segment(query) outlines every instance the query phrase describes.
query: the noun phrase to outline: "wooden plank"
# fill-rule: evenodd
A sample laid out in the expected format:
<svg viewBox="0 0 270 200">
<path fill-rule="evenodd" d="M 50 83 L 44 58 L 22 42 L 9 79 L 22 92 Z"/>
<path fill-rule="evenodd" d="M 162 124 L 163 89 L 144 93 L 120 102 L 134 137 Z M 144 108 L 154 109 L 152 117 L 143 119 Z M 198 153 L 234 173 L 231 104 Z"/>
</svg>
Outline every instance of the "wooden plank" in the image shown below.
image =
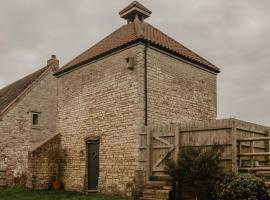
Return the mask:
<svg viewBox="0 0 270 200">
<path fill-rule="evenodd" d="M 238 154 L 241 154 L 242 152 L 242 144 L 240 141 L 239 146 L 239 150 Z M 239 168 L 243 167 L 242 166 L 242 159 L 243 158 L 239 157 Z"/>
<path fill-rule="evenodd" d="M 266 145 L 265 143 L 266 148 L 266 152 L 270 152 L 270 140 L 266 141 Z M 270 156 L 266 156 L 267 166 L 270 167 Z M 266 136 L 269 137 L 270 135 L 270 134 L 269 130 L 266 130 Z"/>
<path fill-rule="evenodd" d="M 160 165 L 163 160 L 169 156 L 174 149 L 173 145 L 169 150 L 168 152 L 161 156 L 161 158 L 155 163 L 153 167 L 154 169 Z"/>
<path fill-rule="evenodd" d="M 152 175 L 152 165 L 151 167 L 152 161 L 152 155 L 151 157 L 152 153 L 152 132 L 149 127 L 146 127 L 147 135 L 147 164 L 146 175 L 147 180 L 150 180 L 150 178 Z"/>
<path fill-rule="evenodd" d="M 177 164 L 179 156 L 180 144 L 180 139 L 181 137 L 180 128 L 178 124 L 175 128 L 175 161 Z"/>
<path fill-rule="evenodd" d="M 267 148 L 265 147 L 259 146 L 254 144 L 254 149 L 258 149 L 266 151 Z M 247 144 L 244 144 L 241 142 L 240 141 L 238 145 L 242 145 L 240 146 L 248 148 L 251 146 Z"/>
<path fill-rule="evenodd" d="M 176 135 L 172 134 L 167 134 L 165 135 L 161 135 L 158 137 L 162 138 L 173 137 Z"/>
<path fill-rule="evenodd" d="M 185 129 L 181 130 L 181 132 L 184 132 L 182 133 L 187 132 L 195 132 L 199 131 L 204 132 L 208 131 L 223 130 L 231 129 L 233 127 L 227 126 L 225 127 L 218 128 L 220 127 L 216 128 L 218 127 L 209 127 L 204 129 L 202 128 Z"/>
<path fill-rule="evenodd" d="M 270 140 L 270 137 L 253 137 L 251 138 L 247 138 L 239 139 L 236 141 L 240 142 L 244 142 L 255 141 L 263 141 Z"/>
<path fill-rule="evenodd" d="M 213 144 L 210 144 L 212 145 L 181 145 L 180 148 L 195 147 L 212 147 L 217 145 Z M 231 144 L 218 144 L 217 146 L 223 147 L 227 146 L 231 146 Z"/>
<path fill-rule="evenodd" d="M 241 127 L 238 127 L 235 129 L 239 130 L 252 133 L 256 133 L 261 135 L 265 135 L 265 132 L 263 131 L 251 129 L 249 129 Z"/>
<path fill-rule="evenodd" d="M 165 140 L 159 137 L 154 136 L 153 138 L 161 142 L 162 143 L 167 144 L 169 147 L 174 146 L 172 144 Z"/>
<path fill-rule="evenodd" d="M 250 153 L 253 154 L 254 154 L 254 141 L 250 141 Z M 251 168 L 254 168 L 254 156 L 252 155 L 250 160 L 251 164 Z M 239 155 L 241 155 L 240 153 Z"/>
<path fill-rule="evenodd" d="M 165 146 L 159 145 L 161 146 L 153 146 L 152 149 L 169 149 L 171 147 L 169 146 Z"/>
<path fill-rule="evenodd" d="M 270 171 L 270 167 L 256 167 L 254 168 L 239 168 L 239 171 Z"/>
<path fill-rule="evenodd" d="M 233 173 L 237 173 L 238 171 L 237 155 L 237 134 L 236 123 L 233 119 L 232 124 L 231 134 L 232 146 L 231 154 L 232 156 L 232 171 Z"/>
<path fill-rule="evenodd" d="M 270 152 L 256 152 L 252 153 L 242 153 L 240 154 L 239 152 L 238 156 L 251 156 L 249 157 L 256 156 L 270 156 Z"/>
</svg>

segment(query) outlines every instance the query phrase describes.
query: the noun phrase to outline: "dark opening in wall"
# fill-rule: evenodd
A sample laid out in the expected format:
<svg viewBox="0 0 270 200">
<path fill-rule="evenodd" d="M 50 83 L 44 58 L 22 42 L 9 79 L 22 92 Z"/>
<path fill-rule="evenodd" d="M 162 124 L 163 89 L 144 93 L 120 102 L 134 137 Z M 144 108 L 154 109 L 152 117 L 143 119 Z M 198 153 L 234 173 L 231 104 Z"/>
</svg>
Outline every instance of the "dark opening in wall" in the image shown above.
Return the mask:
<svg viewBox="0 0 270 200">
<path fill-rule="evenodd" d="M 135 69 L 134 68 L 135 62 L 134 61 L 134 57 L 128 57 L 127 59 L 126 57 L 127 68 L 131 70 Z"/>
<path fill-rule="evenodd" d="M 32 120 L 31 119 L 32 123 L 32 128 L 34 128 L 39 127 L 40 123 L 39 125 L 40 117 L 40 113 L 36 112 L 31 112 L 31 116 Z"/>
</svg>

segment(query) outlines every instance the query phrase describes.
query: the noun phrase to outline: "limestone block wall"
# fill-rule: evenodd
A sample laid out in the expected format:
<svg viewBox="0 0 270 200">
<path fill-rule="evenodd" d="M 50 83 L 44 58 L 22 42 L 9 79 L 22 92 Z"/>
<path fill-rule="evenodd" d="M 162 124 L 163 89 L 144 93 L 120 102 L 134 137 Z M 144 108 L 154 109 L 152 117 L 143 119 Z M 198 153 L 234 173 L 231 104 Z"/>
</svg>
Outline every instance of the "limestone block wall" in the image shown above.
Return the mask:
<svg viewBox="0 0 270 200">
<path fill-rule="evenodd" d="M 139 150 L 139 145 L 138 138 L 144 123 L 143 90 L 143 77 L 144 49 L 143 45 L 137 45 L 87 65 L 62 76 L 58 78 L 59 92 L 58 107 L 59 111 L 58 126 L 58 131 L 61 135 L 62 146 L 66 149 L 67 156 L 63 179 L 66 190 L 83 190 L 87 184 L 87 151 L 86 140 L 93 138 L 100 138 L 100 166 L 98 186 L 99 191 L 105 193 L 111 193 L 123 195 L 130 195 L 131 189 L 134 179 L 135 173 L 138 168 Z M 134 56 L 135 65 L 133 70 L 128 69 L 126 58 Z"/>
<path fill-rule="evenodd" d="M 8 185 L 13 184 L 15 176 L 20 176 L 27 173 L 27 156 L 29 150 L 46 139 L 51 135 L 55 134 L 56 128 L 56 121 L 57 105 L 56 101 L 57 91 L 57 79 L 53 76 L 53 72 L 49 72 L 45 77 L 35 83 L 31 90 L 20 98 L 9 110 L 9 111 L 2 116 L 0 123 L 0 149 L 2 161 L 5 162 L 7 177 L 7 181 Z M 33 129 L 31 119 L 31 111 L 40 112 L 40 127 Z"/>
<path fill-rule="evenodd" d="M 148 64 L 148 108 L 149 120 L 153 121 L 168 122 L 177 122 L 193 120 L 204 120 L 216 118 L 217 107 L 216 74 L 211 73 L 193 66 L 166 54 L 151 48 L 148 48 L 148 54 L 147 58 Z"/>
<path fill-rule="evenodd" d="M 53 173 L 50 164 L 49 155 L 47 154 L 51 153 L 50 149 L 51 149 L 53 145 L 59 145 L 60 143 L 60 137 L 59 135 L 55 135 L 45 140 L 42 144 L 32 151 L 29 152 L 28 157 L 28 164 L 27 183 L 27 187 L 34 189 L 49 189 L 53 180 Z"/>
</svg>

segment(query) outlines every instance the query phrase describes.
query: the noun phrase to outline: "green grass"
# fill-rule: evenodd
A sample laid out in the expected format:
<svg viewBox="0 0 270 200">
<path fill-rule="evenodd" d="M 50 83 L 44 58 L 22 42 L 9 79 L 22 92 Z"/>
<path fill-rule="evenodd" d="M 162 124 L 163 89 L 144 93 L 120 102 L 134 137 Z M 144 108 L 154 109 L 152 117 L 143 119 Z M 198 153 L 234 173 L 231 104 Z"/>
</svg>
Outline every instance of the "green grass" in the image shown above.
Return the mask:
<svg viewBox="0 0 270 200">
<path fill-rule="evenodd" d="M 127 200 L 125 199 L 120 197 L 114 196 L 109 196 L 97 194 L 83 194 L 76 192 L 59 191 L 51 190 L 31 190 L 21 187 L 14 187 L 12 188 L 0 189 L 0 200 Z"/>
</svg>

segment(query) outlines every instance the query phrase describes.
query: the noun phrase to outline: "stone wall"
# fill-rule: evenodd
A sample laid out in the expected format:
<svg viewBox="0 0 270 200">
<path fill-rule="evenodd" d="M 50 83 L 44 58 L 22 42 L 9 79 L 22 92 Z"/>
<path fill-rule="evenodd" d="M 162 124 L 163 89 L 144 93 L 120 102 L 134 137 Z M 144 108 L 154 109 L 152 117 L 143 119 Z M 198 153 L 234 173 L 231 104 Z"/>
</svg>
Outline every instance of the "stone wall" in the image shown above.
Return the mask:
<svg viewBox="0 0 270 200">
<path fill-rule="evenodd" d="M 3 187 L 5 187 L 7 185 L 6 182 L 7 177 L 6 173 L 7 165 L 7 160 L 5 155 L 1 153 L 0 154 L 0 188 Z"/>
<path fill-rule="evenodd" d="M 27 187 L 35 189 L 49 189 L 53 180 L 53 170 L 50 165 L 52 161 L 51 162 L 50 157 L 48 154 L 52 152 L 51 151 L 53 145 L 59 145 L 60 143 L 60 139 L 59 135 L 55 135 L 43 142 L 41 145 L 29 152 L 28 157 L 28 164 L 27 183 Z"/>
<path fill-rule="evenodd" d="M 100 166 L 98 186 L 98 190 L 103 193 L 111 193 L 130 196 L 133 185 L 135 174 L 138 167 L 139 151 L 138 138 L 144 122 L 143 99 L 143 75 L 144 49 L 143 45 L 137 45 L 87 65 L 63 76 L 59 77 L 59 93 L 58 106 L 59 110 L 58 127 L 58 131 L 61 135 L 63 148 L 65 148 L 67 154 L 66 165 L 63 179 L 66 190 L 82 190 L 86 189 L 87 181 L 87 149 L 86 142 L 92 138 L 100 138 Z M 133 70 L 128 69 L 126 58 L 134 56 L 135 65 Z"/>
<path fill-rule="evenodd" d="M 203 120 L 214 119 L 216 118 L 217 106 L 216 79 L 216 74 L 203 70 L 172 57 L 167 54 L 149 48 L 147 60 L 148 62 L 148 107 L 149 121 L 169 122 L 167 123 L 194 120 Z"/>
<path fill-rule="evenodd" d="M 8 185 L 14 184 L 14 177 L 21 176 L 27 172 L 27 161 L 28 151 L 33 147 L 45 140 L 51 135 L 55 134 L 56 126 L 57 98 L 56 100 L 57 92 L 57 79 L 53 76 L 53 72 L 49 72 L 48 74 L 34 84 L 30 91 L 24 95 L 2 116 L 2 120 L 0 122 L 0 149 L 2 161 L 5 160 L 6 165 L 7 181 Z M 40 112 L 40 126 L 37 128 L 32 128 L 32 124 L 31 111 Z"/>
<path fill-rule="evenodd" d="M 64 169 L 63 181 L 67 190 L 82 190 L 87 189 L 87 149 L 86 142 L 92 138 L 100 138 L 100 171 L 98 185 L 98 190 L 103 193 L 111 193 L 130 196 L 136 174 L 140 174 L 140 154 L 144 151 L 139 151 L 139 136 L 144 126 L 145 115 L 144 92 L 144 45 L 137 45 L 82 67 L 60 77 L 58 82 L 59 88 L 58 109 L 59 107 L 58 131 L 61 135 L 63 148 L 67 149 L 67 163 Z M 148 115 L 149 121 L 173 122 L 185 120 L 186 121 L 195 119 L 200 120 L 212 119 L 216 117 L 216 75 L 149 48 L 148 49 Z M 127 68 L 126 58 L 135 57 L 135 68 L 131 70 Z"/>
</svg>

